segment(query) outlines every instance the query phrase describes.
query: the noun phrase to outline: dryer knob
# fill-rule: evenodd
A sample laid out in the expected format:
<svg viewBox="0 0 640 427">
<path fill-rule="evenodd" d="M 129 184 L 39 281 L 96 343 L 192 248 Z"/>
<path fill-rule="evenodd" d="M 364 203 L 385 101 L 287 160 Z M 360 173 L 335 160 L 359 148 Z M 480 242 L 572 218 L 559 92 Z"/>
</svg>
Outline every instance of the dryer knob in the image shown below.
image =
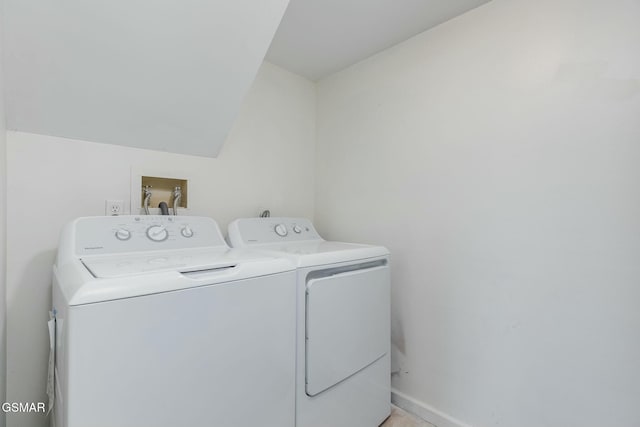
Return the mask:
<svg viewBox="0 0 640 427">
<path fill-rule="evenodd" d="M 302 232 L 302 228 L 300 226 L 296 225 L 293 226 L 293 230 L 296 234 L 300 234 Z"/>
<path fill-rule="evenodd" d="M 285 237 L 288 233 L 288 231 L 285 225 L 283 224 L 277 224 L 274 228 L 275 233 L 279 236 L 281 237 Z"/>
</svg>

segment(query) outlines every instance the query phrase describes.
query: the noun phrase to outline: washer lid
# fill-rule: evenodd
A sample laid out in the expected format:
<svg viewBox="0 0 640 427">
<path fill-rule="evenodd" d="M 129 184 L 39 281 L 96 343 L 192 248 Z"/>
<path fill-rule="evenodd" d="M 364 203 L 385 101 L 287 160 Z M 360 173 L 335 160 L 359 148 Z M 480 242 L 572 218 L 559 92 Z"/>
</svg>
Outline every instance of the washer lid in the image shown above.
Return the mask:
<svg viewBox="0 0 640 427">
<path fill-rule="evenodd" d="M 81 259 L 54 266 L 54 270 L 60 290 L 69 305 L 74 306 L 188 289 L 202 286 L 231 284 L 238 281 L 287 272 L 293 273 L 295 266 L 290 260 L 248 250 L 242 250 L 213 248 L 207 249 L 203 248 L 198 250 L 164 251 L 131 254 L 129 257 L 124 254 L 104 256 L 86 256 Z"/>
<path fill-rule="evenodd" d="M 81 262 L 91 273 L 95 278 L 107 278 L 124 277 L 144 273 L 168 271 L 189 272 L 234 267 L 238 262 L 238 258 L 228 256 L 230 250 L 225 248 L 212 248 L 208 249 L 173 251 L 160 251 L 141 253 L 98 256 L 89 256 L 81 258 Z"/>
</svg>

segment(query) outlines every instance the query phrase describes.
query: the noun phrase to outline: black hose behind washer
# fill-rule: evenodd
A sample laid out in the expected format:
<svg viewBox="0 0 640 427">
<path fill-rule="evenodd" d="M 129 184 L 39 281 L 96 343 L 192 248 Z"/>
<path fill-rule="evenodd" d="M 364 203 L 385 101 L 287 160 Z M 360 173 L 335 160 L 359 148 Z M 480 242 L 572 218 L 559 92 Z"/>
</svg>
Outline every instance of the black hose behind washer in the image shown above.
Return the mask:
<svg viewBox="0 0 640 427">
<path fill-rule="evenodd" d="M 169 210 L 168 206 L 166 202 L 163 201 L 159 203 L 159 206 L 158 206 L 161 212 L 161 215 L 169 215 Z"/>
</svg>

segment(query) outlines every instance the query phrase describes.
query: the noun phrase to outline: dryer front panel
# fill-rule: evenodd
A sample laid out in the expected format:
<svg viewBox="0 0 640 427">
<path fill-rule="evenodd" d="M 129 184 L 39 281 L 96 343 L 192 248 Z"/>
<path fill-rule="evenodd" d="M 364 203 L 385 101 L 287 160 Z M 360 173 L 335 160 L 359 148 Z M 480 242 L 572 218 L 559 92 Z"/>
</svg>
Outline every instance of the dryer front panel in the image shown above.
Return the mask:
<svg viewBox="0 0 640 427">
<path fill-rule="evenodd" d="M 388 266 L 384 265 L 339 273 L 318 277 L 318 272 L 314 272 L 306 284 L 306 395 L 313 396 L 319 394 L 373 363 L 389 352 L 390 307 L 390 275 Z"/>
</svg>

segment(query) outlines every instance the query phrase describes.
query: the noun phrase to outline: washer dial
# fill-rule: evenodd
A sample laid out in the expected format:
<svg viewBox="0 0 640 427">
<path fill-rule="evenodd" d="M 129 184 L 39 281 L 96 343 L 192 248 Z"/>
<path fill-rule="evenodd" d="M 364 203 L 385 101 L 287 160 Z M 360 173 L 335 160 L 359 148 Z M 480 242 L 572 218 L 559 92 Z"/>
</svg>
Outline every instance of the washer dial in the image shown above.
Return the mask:
<svg viewBox="0 0 640 427">
<path fill-rule="evenodd" d="M 275 233 L 279 236 L 282 237 L 283 237 L 287 236 L 288 232 L 288 231 L 285 225 L 283 224 L 277 224 L 274 228 Z"/>
<path fill-rule="evenodd" d="M 300 226 L 296 225 L 294 225 L 292 229 L 293 229 L 293 230 L 296 234 L 300 234 L 302 232 L 302 228 Z"/>
<path fill-rule="evenodd" d="M 149 239 L 153 241 L 160 242 L 166 240 L 168 237 L 168 232 L 164 225 L 152 225 L 147 229 L 146 234 Z"/>
<path fill-rule="evenodd" d="M 181 235 L 186 238 L 189 238 L 193 236 L 194 234 L 193 230 L 187 225 L 181 229 Z"/>
<path fill-rule="evenodd" d="M 118 240 L 125 241 L 130 239 L 131 237 L 131 233 L 129 230 L 122 228 L 120 229 L 119 229 L 115 232 L 115 236 Z"/>
</svg>

